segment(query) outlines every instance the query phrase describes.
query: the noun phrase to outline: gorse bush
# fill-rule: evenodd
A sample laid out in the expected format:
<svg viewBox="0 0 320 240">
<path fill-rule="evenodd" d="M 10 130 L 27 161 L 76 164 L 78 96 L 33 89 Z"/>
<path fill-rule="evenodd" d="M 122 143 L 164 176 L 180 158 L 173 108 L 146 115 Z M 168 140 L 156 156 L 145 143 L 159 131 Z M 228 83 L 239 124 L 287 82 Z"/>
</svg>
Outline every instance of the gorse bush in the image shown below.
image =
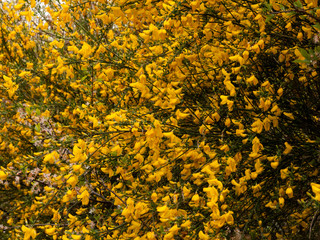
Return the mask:
<svg viewBox="0 0 320 240">
<path fill-rule="evenodd" d="M 183 1 L 134 1 L 116 0 L 24 1 L 1 1 L 0 56 L 1 85 L 0 130 L 0 226 L 2 239 L 225 239 L 250 237 L 254 239 L 315 239 L 320 236 L 318 223 L 320 194 L 319 170 L 320 164 L 319 131 L 320 105 L 320 10 L 317 1 L 237 1 L 233 0 Z"/>
</svg>

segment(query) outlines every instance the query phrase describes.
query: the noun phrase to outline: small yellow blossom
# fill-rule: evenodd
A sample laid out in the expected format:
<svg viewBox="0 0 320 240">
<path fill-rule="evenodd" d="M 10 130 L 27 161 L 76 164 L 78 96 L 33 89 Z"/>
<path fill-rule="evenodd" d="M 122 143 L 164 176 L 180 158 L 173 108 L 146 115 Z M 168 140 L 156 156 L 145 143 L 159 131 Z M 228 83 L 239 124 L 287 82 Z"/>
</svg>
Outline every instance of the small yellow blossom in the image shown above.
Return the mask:
<svg viewBox="0 0 320 240">
<path fill-rule="evenodd" d="M 284 155 L 286 155 L 290 153 L 292 149 L 292 147 L 289 143 L 285 142 L 285 146 L 286 148 L 283 152 Z"/>
<path fill-rule="evenodd" d="M 290 187 L 286 189 L 286 193 L 290 199 L 291 198 L 293 197 L 293 191 L 291 187 Z"/>
<path fill-rule="evenodd" d="M 29 228 L 23 225 L 21 228 L 21 229 L 24 233 L 24 237 L 23 240 L 29 240 L 30 238 L 35 239 L 37 234 L 36 235 L 36 230 L 32 228 Z"/>
<path fill-rule="evenodd" d="M 5 171 L 0 170 L 0 179 L 2 180 L 6 180 L 8 175 L 4 172 Z"/>
</svg>

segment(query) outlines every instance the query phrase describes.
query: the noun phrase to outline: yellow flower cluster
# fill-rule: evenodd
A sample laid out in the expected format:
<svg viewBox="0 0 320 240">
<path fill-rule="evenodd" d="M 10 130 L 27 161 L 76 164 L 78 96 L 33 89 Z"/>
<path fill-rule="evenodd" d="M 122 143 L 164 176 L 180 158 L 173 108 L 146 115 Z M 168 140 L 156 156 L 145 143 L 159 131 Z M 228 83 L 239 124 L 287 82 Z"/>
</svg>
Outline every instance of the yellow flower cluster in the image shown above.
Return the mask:
<svg viewBox="0 0 320 240">
<path fill-rule="evenodd" d="M 239 235 L 250 236 L 254 239 L 294 239 L 298 236 L 313 236 L 314 214 L 320 208 L 319 161 L 319 113 L 320 11 L 316 0 L 293 1 L 281 0 L 264 1 L 206 0 L 143 0 L 139 1 L 111 0 L 19 0 L 15 1 L 0 1 L 0 115 L 0 227 L 5 239 L 130 239 L 141 240 L 170 239 L 232 239 Z"/>
</svg>

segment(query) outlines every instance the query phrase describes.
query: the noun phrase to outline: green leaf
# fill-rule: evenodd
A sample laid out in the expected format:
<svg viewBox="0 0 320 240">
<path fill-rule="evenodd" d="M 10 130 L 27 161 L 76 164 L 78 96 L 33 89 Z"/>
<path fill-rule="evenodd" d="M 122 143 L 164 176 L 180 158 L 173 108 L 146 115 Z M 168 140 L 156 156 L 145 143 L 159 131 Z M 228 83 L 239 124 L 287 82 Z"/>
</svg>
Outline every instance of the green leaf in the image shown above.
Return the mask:
<svg viewBox="0 0 320 240">
<path fill-rule="evenodd" d="M 292 62 L 297 63 L 306 63 L 306 64 L 310 63 L 310 60 L 304 59 L 306 60 L 295 60 Z"/>
<path fill-rule="evenodd" d="M 25 110 L 29 116 L 30 114 L 31 116 L 31 111 L 30 107 L 26 107 Z"/>
<path fill-rule="evenodd" d="M 266 2 L 264 4 L 269 12 L 273 11 L 272 10 L 272 8 L 270 4 Z"/>
<path fill-rule="evenodd" d="M 268 22 L 276 15 L 272 14 L 269 14 L 271 15 L 267 15 L 265 22 L 267 23 Z"/>
<path fill-rule="evenodd" d="M 299 1 L 294 2 L 294 6 L 298 8 L 302 8 L 303 7 L 302 3 L 298 0 Z"/>
<path fill-rule="evenodd" d="M 318 46 L 314 48 L 314 51 L 316 54 L 320 52 L 320 46 Z"/>
<path fill-rule="evenodd" d="M 305 59 L 310 60 L 310 58 L 311 60 L 310 55 L 307 50 L 300 48 L 299 49 L 299 50 L 302 55 Z"/>
<path fill-rule="evenodd" d="M 38 124 L 35 125 L 35 128 L 36 132 L 40 132 L 41 131 L 41 127 L 39 122 Z"/>
<path fill-rule="evenodd" d="M 320 24 L 319 23 L 314 25 L 313 26 L 313 27 L 319 30 L 320 30 Z"/>
</svg>

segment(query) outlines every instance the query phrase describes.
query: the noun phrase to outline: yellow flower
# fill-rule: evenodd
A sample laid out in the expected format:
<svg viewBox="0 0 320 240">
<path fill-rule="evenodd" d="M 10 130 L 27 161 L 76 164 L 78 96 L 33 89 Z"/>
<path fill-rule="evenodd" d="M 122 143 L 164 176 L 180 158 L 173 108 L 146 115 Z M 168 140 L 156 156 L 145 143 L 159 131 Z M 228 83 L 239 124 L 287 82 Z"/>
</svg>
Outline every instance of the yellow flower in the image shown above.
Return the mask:
<svg viewBox="0 0 320 240">
<path fill-rule="evenodd" d="M 257 85 L 258 83 L 258 79 L 253 75 L 247 79 L 246 82 L 250 84 Z"/>
<path fill-rule="evenodd" d="M 225 220 L 227 224 L 232 225 L 234 224 L 234 219 L 232 214 L 234 213 L 232 211 L 228 211 L 227 213 L 222 216 Z"/>
<path fill-rule="evenodd" d="M 13 218 L 9 218 L 7 221 L 7 224 L 12 225 L 13 223 Z"/>
<path fill-rule="evenodd" d="M 281 197 L 279 199 L 279 205 L 281 209 L 284 205 L 284 199 L 285 198 Z"/>
<path fill-rule="evenodd" d="M 97 118 L 95 117 L 89 116 L 88 118 L 91 123 L 93 124 L 93 128 L 95 128 L 99 126 L 99 123 Z"/>
<path fill-rule="evenodd" d="M 25 4 L 22 3 L 20 4 L 18 4 L 14 6 L 15 11 L 16 10 L 20 10 L 23 6 Z"/>
<path fill-rule="evenodd" d="M 67 184 L 71 185 L 72 187 L 76 187 L 75 186 L 78 182 L 78 177 L 76 176 L 72 176 L 67 180 Z"/>
<path fill-rule="evenodd" d="M 45 163 L 49 162 L 50 164 L 54 164 L 55 161 L 59 159 L 59 154 L 55 151 L 53 151 L 53 152 L 46 155 L 43 160 Z"/>
<path fill-rule="evenodd" d="M 320 184 L 312 183 L 311 184 L 312 190 L 315 194 L 316 196 L 314 198 L 315 200 L 320 201 Z"/>
<path fill-rule="evenodd" d="M 190 226 L 192 222 L 189 220 L 185 221 L 182 225 L 181 223 L 181 227 L 186 228 Z"/>
<path fill-rule="evenodd" d="M 230 117 L 229 119 L 228 117 L 225 121 L 225 126 L 229 127 L 231 123 Z"/>
<path fill-rule="evenodd" d="M 169 232 L 172 232 L 174 235 L 177 234 L 178 230 L 179 232 L 179 227 L 175 224 L 174 226 L 170 228 Z"/>
<path fill-rule="evenodd" d="M 89 203 L 90 195 L 88 191 L 86 190 L 84 190 L 81 194 L 76 197 L 79 199 L 81 199 L 82 203 L 82 205 L 88 205 Z"/>
<path fill-rule="evenodd" d="M 312 183 L 311 182 L 312 191 L 316 194 L 320 194 L 320 184 Z"/>
<path fill-rule="evenodd" d="M 22 228 L 21 228 L 24 233 L 24 236 L 23 240 L 29 240 L 30 238 L 35 239 L 36 237 L 36 230 L 31 228 L 29 228 L 23 225 Z"/>
<path fill-rule="evenodd" d="M 4 81 L 5 79 L 5 83 L 3 83 L 3 86 L 7 88 L 7 91 L 10 98 L 12 97 L 18 88 L 19 86 L 15 83 L 13 82 L 11 78 L 4 75 L 3 76 Z"/>
<path fill-rule="evenodd" d="M 286 189 L 286 193 L 290 199 L 291 198 L 293 197 L 293 191 L 291 187 L 290 187 Z"/>
<path fill-rule="evenodd" d="M 118 144 L 114 146 L 111 150 L 111 152 L 116 154 L 116 156 L 117 156 L 121 155 L 122 151 L 122 149 L 120 145 Z"/>
<path fill-rule="evenodd" d="M 93 51 L 93 50 L 89 44 L 85 42 L 84 42 L 82 47 L 78 53 L 82 55 L 84 59 L 85 58 L 88 58 L 91 54 Z"/>
<path fill-rule="evenodd" d="M 286 148 L 283 153 L 285 155 L 289 154 L 291 151 L 292 150 L 292 146 L 290 145 L 286 142 L 285 141 L 285 146 Z"/>
<path fill-rule="evenodd" d="M 4 181 L 5 180 L 6 180 L 8 175 L 3 171 L 0 170 L 0 179 Z"/>
<path fill-rule="evenodd" d="M 60 215 L 58 210 L 56 210 L 52 209 L 53 214 L 52 221 L 57 222 L 59 222 L 61 218 L 61 215 Z"/>
<path fill-rule="evenodd" d="M 279 163 L 278 161 L 274 161 L 276 162 L 272 162 L 271 165 L 272 168 L 275 169 L 278 167 Z"/>
<path fill-rule="evenodd" d="M 222 101 L 221 100 L 221 105 L 227 104 L 228 100 L 228 96 L 221 95 L 220 97 Z"/>
<path fill-rule="evenodd" d="M 294 117 L 292 113 L 283 112 L 284 115 L 293 120 L 294 120 Z"/>
<path fill-rule="evenodd" d="M 184 113 L 180 111 L 180 110 L 179 108 L 176 112 L 177 120 L 184 119 L 189 116 L 189 113 Z"/>
<path fill-rule="evenodd" d="M 266 207 L 268 207 L 272 209 L 276 209 L 277 207 L 276 208 L 277 202 L 275 201 L 271 202 L 273 201 L 268 202 L 265 206 Z"/>
<path fill-rule="evenodd" d="M 56 230 L 56 228 L 55 227 L 51 227 L 47 229 L 45 229 L 45 233 L 48 235 L 52 235 L 51 236 L 55 234 Z"/>
<path fill-rule="evenodd" d="M 194 195 L 193 196 L 191 199 L 191 203 L 192 201 L 196 207 L 200 205 L 199 204 L 200 198 L 198 194 L 197 193 Z"/>
<path fill-rule="evenodd" d="M 151 198 L 153 202 L 156 202 L 158 198 L 157 194 L 154 192 L 153 194 L 152 192 Z"/>
<path fill-rule="evenodd" d="M 252 127 L 252 131 L 256 132 L 257 133 L 261 133 L 263 129 L 263 122 L 259 119 L 258 119 L 251 125 Z"/>
<path fill-rule="evenodd" d="M 186 187 L 184 185 L 183 189 L 183 193 L 184 197 L 188 197 L 190 194 L 191 190 L 190 190 Z"/>
<path fill-rule="evenodd" d="M 80 240 L 81 239 L 81 235 L 71 235 L 72 239 L 76 240 Z"/>
<path fill-rule="evenodd" d="M 157 211 L 161 213 L 164 212 L 166 212 L 170 209 L 166 206 L 168 205 L 165 205 L 161 207 L 157 207 Z"/>
<path fill-rule="evenodd" d="M 203 240 L 207 240 L 210 239 L 208 235 L 203 233 L 203 231 L 200 231 L 199 234 L 199 239 Z"/>
<path fill-rule="evenodd" d="M 252 152 L 254 153 L 258 153 L 262 147 L 262 144 L 261 144 L 259 139 L 256 137 L 255 137 L 252 142 Z"/>
</svg>

